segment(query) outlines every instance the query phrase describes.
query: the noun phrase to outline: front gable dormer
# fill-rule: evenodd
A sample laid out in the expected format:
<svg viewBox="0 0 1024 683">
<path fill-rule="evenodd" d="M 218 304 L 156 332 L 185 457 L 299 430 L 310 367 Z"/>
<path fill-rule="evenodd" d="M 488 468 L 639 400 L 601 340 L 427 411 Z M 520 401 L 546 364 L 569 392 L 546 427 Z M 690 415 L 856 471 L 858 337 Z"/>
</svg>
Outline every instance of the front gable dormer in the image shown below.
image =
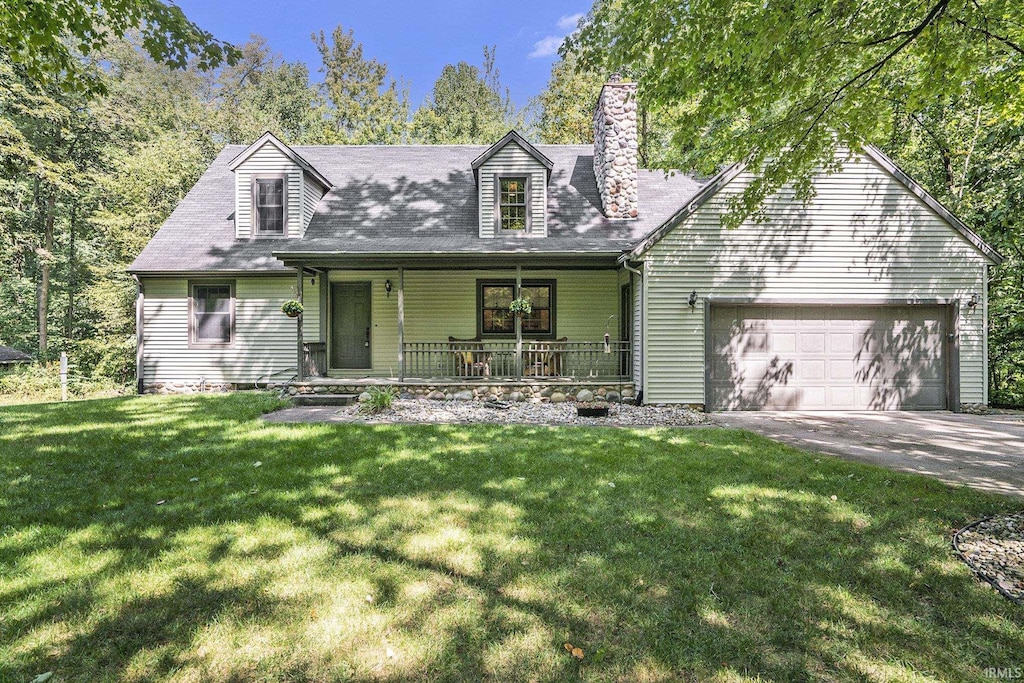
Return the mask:
<svg viewBox="0 0 1024 683">
<path fill-rule="evenodd" d="M 545 237 L 547 233 L 547 190 L 553 163 L 516 131 L 511 131 L 499 141 L 486 150 L 472 162 L 478 195 L 479 219 L 479 236 L 483 238 L 506 237 Z"/>
<path fill-rule="evenodd" d="M 264 238 L 299 238 L 303 236 L 318 202 L 331 187 L 331 183 L 297 153 L 273 135 L 267 132 L 230 162 L 229 167 L 235 177 L 235 230 L 237 239 Z"/>
</svg>

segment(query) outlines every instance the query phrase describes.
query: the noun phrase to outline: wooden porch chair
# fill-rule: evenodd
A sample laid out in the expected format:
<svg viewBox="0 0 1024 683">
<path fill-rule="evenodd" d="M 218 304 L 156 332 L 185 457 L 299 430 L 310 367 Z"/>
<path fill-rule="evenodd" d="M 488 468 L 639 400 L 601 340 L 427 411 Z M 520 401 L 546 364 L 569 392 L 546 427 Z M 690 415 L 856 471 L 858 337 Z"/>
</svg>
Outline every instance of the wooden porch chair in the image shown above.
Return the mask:
<svg viewBox="0 0 1024 683">
<path fill-rule="evenodd" d="M 479 338 L 461 339 L 450 336 L 448 338 L 456 374 L 460 376 L 479 377 L 490 377 L 490 370 L 491 354 L 485 350 L 483 342 Z"/>
<path fill-rule="evenodd" d="M 542 377 L 557 377 L 562 375 L 563 365 L 563 357 L 566 351 L 567 336 L 553 341 L 534 341 L 528 342 L 528 347 L 524 354 L 524 374 L 529 376 Z"/>
</svg>

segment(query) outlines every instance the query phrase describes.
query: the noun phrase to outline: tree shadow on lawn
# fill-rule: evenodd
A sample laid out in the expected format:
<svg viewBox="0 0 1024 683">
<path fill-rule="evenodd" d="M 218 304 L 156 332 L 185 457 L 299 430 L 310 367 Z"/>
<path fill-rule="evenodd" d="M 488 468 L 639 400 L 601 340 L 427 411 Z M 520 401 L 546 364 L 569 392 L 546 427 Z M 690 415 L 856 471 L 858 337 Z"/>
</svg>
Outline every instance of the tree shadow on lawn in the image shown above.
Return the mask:
<svg viewBox="0 0 1024 683">
<path fill-rule="evenodd" d="M 928 674 L 941 680 L 977 680 L 989 666 L 1018 666 L 1024 645 L 1022 612 L 975 582 L 949 551 L 949 531 L 970 519 L 1010 507 L 1010 501 L 854 463 L 809 456 L 747 433 L 723 430 L 639 430 L 519 427 L 269 425 L 252 419 L 276 404 L 262 396 L 89 402 L 74 412 L 33 408 L 0 410 L 0 425 L 17 425 L 17 435 L 0 430 L 0 517 L 5 521 L 0 549 L 0 679 L 25 680 L 52 668 L 64 680 L 568 680 L 746 680 L 900 680 Z M 585 649 L 580 663 L 560 647 L 566 641 Z"/>
</svg>

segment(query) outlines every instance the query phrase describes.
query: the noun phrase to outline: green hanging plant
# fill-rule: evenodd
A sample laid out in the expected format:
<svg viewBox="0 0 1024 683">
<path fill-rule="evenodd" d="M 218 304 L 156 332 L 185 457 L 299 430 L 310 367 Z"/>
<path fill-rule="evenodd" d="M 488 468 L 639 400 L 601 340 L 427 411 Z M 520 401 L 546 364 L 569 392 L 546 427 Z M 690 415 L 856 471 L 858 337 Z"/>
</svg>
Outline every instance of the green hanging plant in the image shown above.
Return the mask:
<svg viewBox="0 0 1024 683">
<path fill-rule="evenodd" d="M 303 313 L 304 307 L 298 300 L 289 300 L 282 304 L 281 311 L 290 317 L 297 317 Z"/>
<path fill-rule="evenodd" d="M 525 315 L 529 315 L 532 311 L 532 305 L 528 298 L 519 298 L 510 302 L 509 307 L 509 311 L 513 314 L 520 317 Z"/>
</svg>

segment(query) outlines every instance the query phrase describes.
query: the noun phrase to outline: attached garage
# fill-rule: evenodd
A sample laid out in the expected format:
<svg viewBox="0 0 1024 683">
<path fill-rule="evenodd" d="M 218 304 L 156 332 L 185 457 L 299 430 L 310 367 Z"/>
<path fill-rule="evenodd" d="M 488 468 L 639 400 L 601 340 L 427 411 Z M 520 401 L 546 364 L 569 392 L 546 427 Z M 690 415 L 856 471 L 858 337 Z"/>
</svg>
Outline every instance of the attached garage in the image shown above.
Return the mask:
<svg viewBox="0 0 1024 683">
<path fill-rule="evenodd" d="M 638 386 L 646 403 L 686 403 L 710 410 L 955 410 L 987 403 L 987 268 L 1002 261 L 998 254 L 875 148 L 868 149 L 839 158 L 843 170 L 823 169 L 812 178 L 813 196 L 805 202 L 788 186 L 766 197 L 755 214 L 732 226 L 732 216 L 757 176 L 740 165 L 721 172 L 685 209 L 630 252 L 628 258 L 640 274 L 641 365 Z"/>
<path fill-rule="evenodd" d="M 713 303 L 708 307 L 707 405 L 716 410 L 937 410 L 959 405 L 959 397 L 955 395 L 957 355 L 953 330 L 956 308 L 948 305 L 764 305 Z"/>
</svg>

